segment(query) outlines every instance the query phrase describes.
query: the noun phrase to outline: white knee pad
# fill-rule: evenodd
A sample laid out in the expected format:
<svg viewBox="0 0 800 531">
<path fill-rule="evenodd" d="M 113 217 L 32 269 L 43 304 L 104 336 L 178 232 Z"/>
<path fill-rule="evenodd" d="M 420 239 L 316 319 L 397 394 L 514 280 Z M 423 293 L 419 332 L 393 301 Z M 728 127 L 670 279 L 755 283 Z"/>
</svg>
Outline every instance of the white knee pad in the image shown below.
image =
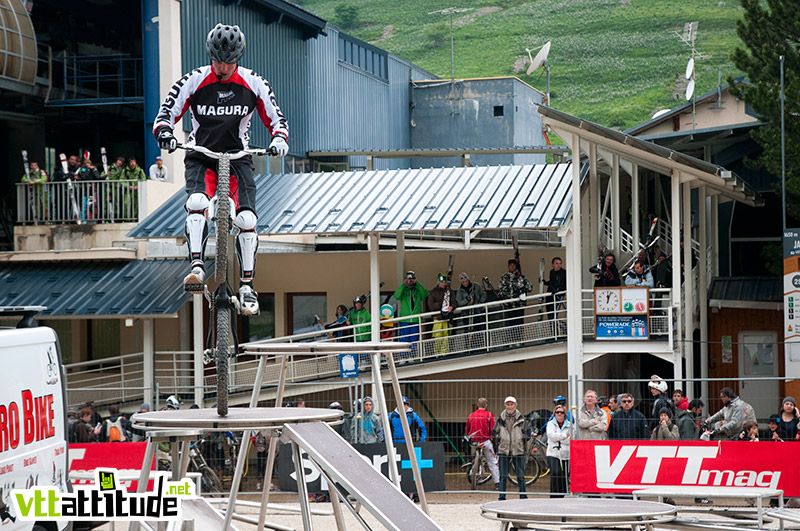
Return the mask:
<svg viewBox="0 0 800 531">
<path fill-rule="evenodd" d="M 257 217 L 255 213 L 249 210 L 241 210 L 237 215 L 234 222 L 235 226 L 242 232 L 252 231 L 255 229 L 257 221 Z"/>
<path fill-rule="evenodd" d="M 237 214 L 234 224 L 239 230 L 236 243 L 236 249 L 240 267 L 241 277 L 242 281 L 250 281 L 253 279 L 256 256 L 258 248 L 258 237 L 255 231 L 257 220 L 255 213 L 249 210 L 242 210 Z"/>
<path fill-rule="evenodd" d="M 210 202 L 209 198 L 204 193 L 192 193 L 187 199 L 185 206 L 185 209 L 191 214 L 195 213 L 204 215 L 209 206 Z"/>
</svg>

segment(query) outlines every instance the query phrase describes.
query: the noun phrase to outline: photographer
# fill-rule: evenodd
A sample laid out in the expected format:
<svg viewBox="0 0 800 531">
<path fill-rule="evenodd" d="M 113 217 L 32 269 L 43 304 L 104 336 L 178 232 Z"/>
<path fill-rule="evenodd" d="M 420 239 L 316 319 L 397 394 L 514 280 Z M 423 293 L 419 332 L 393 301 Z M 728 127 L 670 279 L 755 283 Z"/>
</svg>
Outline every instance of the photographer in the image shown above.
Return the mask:
<svg viewBox="0 0 800 531">
<path fill-rule="evenodd" d="M 615 255 L 610 252 L 606 252 L 603 259 L 603 263 L 598 266 L 593 266 L 588 270 L 597 276 L 593 287 L 614 287 L 622 285 L 619 272 L 615 263 Z"/>
<path fill-rule="evenodd" d="M 513 258 L 508 260 L 508 271 L 500 277 L 499 286 L 499 294 L 502 299 L 520 299 L 506 304 L 506 325 L 510 330 L 512 346 L 520 346 L 522 338 L 522 326 L 524 322 L 524 309 L 527 293 L 531 292 L 533 288 L 531 282 L 521 273 L 520 266 L 518 259 Z"/>
</svg>

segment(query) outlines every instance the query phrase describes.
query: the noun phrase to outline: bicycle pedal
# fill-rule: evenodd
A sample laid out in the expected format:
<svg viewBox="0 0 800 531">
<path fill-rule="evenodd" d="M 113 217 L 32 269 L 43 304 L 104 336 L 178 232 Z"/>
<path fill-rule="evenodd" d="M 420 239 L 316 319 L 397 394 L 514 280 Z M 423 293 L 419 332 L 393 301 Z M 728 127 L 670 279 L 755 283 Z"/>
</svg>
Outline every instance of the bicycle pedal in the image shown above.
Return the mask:
<svg viewBox="0 0 800 531">
<path fill-rule="evenodd" d="M 188 292 L 195 293 L 202 293 L 207 290 L 205 284 L 184 284 L 184 290 Z"/>
</svg>

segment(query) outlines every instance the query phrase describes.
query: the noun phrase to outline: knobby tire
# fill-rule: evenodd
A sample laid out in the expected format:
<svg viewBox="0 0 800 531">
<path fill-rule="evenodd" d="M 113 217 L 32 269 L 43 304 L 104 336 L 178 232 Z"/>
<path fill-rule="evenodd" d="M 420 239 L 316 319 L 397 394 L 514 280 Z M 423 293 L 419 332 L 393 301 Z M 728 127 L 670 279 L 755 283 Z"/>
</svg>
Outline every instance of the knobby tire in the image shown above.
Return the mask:
<svg viewBox="0 0 800 531">
<path fill-rule="evenodd" d="M 228 236 L 230 232 L 230 204 L 229 200 L 230 176 L 230 160 L 226 157 L 220 157 L 219 162 L 216 213 L 216 277 L 219 285 L 227 286 L 228 273 L 227 269 L 228 243 Z M 228 366 L 230 345 L 229 341 L 230 319 L 229 308 L 221 307 L 216 305 L 216 354 L 217 376 L 217 405 L 218 415 L 225 417 L 228 413 L 228 387 L 229 381 Z"/>
<path fill-rule="evenodd" d="M 212 492 L 223 492 L 223 485 L 216 472 L 208 467 L 202 467 L 201 472 L 202 483 L 205 492 L 211 493 Z"/>
</svg>

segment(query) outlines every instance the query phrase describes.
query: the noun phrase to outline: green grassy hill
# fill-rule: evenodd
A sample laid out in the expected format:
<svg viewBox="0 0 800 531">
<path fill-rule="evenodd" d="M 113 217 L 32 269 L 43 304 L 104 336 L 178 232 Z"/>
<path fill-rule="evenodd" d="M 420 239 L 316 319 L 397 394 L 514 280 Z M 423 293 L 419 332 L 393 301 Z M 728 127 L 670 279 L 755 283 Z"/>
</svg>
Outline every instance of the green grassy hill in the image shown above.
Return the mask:
<svg viewBox="0 0 800 531">
<path fill-rule="evenodd" d="M 552 41 L 549 62 L 551 66 L 551 99 L 554 107 L 604 125 L 623 129 L 649 119 L 655 111 L 676 106 L 683 102 L 684 73 L 691 50 L 675 33 L 682 33 L 685 22 L 698 21 L 697 51 L 712 57 L 696 61 L 697 95 L 716 89 L 719 70 L 724 82 L 728 75 L 740 75 L 730 61 L 730 54 L 739 43 L 735 30 L 736 21 L 741 15 L 738 0 L 463 0 L 302 0 L 299 5 L 321 16 L 347 33 L 371 43 L 442 77 L 450 78 L 450 16 L 430 12 L 452 7 L 473 9 L 454 15 L 455 76 L 459 78 L 515 75 L 544 92 L 545 74 L 543 69 L 526 76 L 529 61 L 526 47 L 535 52 L 546 42 Z"/>
</svg>

